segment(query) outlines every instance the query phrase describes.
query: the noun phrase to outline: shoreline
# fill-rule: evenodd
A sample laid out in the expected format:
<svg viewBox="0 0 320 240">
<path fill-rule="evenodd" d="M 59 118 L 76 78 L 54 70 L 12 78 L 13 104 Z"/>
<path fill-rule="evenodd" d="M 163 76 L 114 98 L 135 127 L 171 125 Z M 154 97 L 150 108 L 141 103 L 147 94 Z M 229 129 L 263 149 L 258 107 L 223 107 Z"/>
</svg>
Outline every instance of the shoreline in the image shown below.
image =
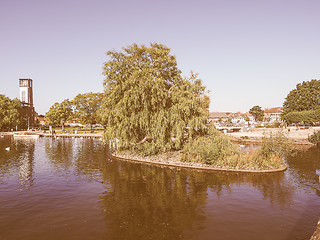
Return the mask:
<svg viewBox="0 0 320 240">
<path fill-rule="evenodd" d="M 25 131 L 20 131 L 16 132 L 0 132 L 0 136 L 7 136 L 22 135 L 20 136 L 27 135 L 38 135 L 39 137 L 58 138 L 101 138 L 103 137 L 103 133 L 79 133 L 75 134 L 69 133 L 62 133 L 54 134 L 37 132 Z"/>
<path fill-rule="evenodd" d="M 226 172 L 232 172 L 255 173 L 269 173 L 282 172 L 286 170 L 287 166 L 281 167 L 283 168 L 262 170 L 256 169 L 238 169 L 222 167 L 216 167 L 208 165 L 202 163 L 188 162 L 184 162 L 180 161 L 181 152 L 170 152 L 171 157 L 167 154 L 162 154 L 154 156 L 144 157 L 130 152 L 125 154 L 121 153 L 117 153 L 111 154 L 112 158 L 121 160 L 152 165 L 162 166 L 172 168 L 178 168 L 191 169 L 199 171 L 207 171 L 211 172 L 215 171 Z M 103 137 L 103 133 L 92 133 L 72 134 L 68 133 L 62 134 L 48 134 L 36 132 L 28 132 L 0 132 L 0 135 L 10 135 L 12 136 L 16 134 L 30 134 L 39 135 L 39 137 L 60 138 L 91 138 L 100 139 Z M 263 135 L 262 131 L 259 131 L 260 138 L 255 132 L 249 132 L 250 133 L 255 133 L 255 137 L 253 137 L 246 139 L 241 138 L 241 136 L 248 135 L 248 132 L 239 134 L 239 132 L 237 137 L 233 134 L 228 134 L 233 142 L 239 144 L 261 144 Z M 315 145 L 311 143 L 306 141 L 300 141 L 303 139 L 294 139 L 294 145 L 299 148 L 307 149 Z M 173 154 L 175 157 L 171 158 Z"/>
<path fill-rule="evenodd" d="M 255 128 L 250 131 L 246 132 L 240 132 L 226 133 L 233 139 L 235 139 L 244 142 L 242 141 L 254 142 L 258 143 L 261 141 L 265 134 L 268 136 L 268 134 L 274 134 L 280 131 L 282 131 L 288 138 L 289 139 L 293 140 L 293 143 L 297 145 L 314 145 L 308 141 L 308 136 L 313 134 L 316 131 L 320 129 L 316 128 L 303 129 L 293 130 L 289 129 L 273 128 Z"/>
<path fill-rule="evenodd" d="M 310 240 L 319 240 L 320 238 L 320 218 L 317 224 L 316 229 L 314 233 L 311 237 Z"/>
<path fill-rule="evenodd" d="M 177 159 L 177 157 L 168 159 L 168 154 L 162 154 L 154 156 L 148 157 L 143 157 L 139 155 L 131 153 L 129 154 L 113 153 L 115 154 L 111 154 L 112 158 L 123 161 L 127 161 L 132 162 L 143 164 L 160 166 L 161 167 L 175 168 L 182 169 L 189 169 L 198 171 L 217 172 L 231 172 L 238 173 L 236 172 L 247 173 L 271 173 L 282 172 L 286 170 L 287 166 L 277 169 L 260 170 L 256 169 L 238 169 L 226 168 L 212 167 L 209 165 L 198 163 L 183 162 Z M 176 155 L 181 153 L 175 152 Z"/>
<path fill-rule="evenodd" d="M 282 129 L 272 128 L 270 129 L 264 128 L 260 129 L 254 129 L 253 131 L 245 132 L 241 132 L 225 133 L 230 137 L 233 142 L 240 144 L 260 144 L 265 133 L 275 133 Z M 75 134 L 71 133 L 61 133 L 53 134 L 45 133 L 38 131 L 15 131 L 11 132 L 0 132 L 0 136 L 3 135 L 29 134 L 39 135 L 41 137 L 64 137 L 66 138 L 79 137 L 88 138 L 86 137 L 95 138 L 101 138 L 104 134 L 102 132 L 98 133 L 79 133 Z M 315 145 L 308 141 L 308 136 L 318 129 L 302 129 L 297 131 L 293 131 L 283 130 L 289 139 L 293 140 L 293 144 L 297 146 L 301 146 L 310 147 Z"/>
<path fill-rule="evenodd" d="M 312 134 L 319 129 L 317 128 L 304 129 L 294 130 L 274 128 L 262 128 L 260 129 L 253 129 L 252 131 L 246 132 L 239 132 L 227 133 L 227 134 L 231 139 L 232 142 L 239 144 L 260 144 L 262 143 L 262 139 L 265 135 L 274 134 L 280 131 L 282 131 L 286 136 L 286 137 L 292 141 L 292 143 L 296 148 L 306 150 L 316 145 L 310 142 L 309 143 L 308 136 Z"/>
</svg>

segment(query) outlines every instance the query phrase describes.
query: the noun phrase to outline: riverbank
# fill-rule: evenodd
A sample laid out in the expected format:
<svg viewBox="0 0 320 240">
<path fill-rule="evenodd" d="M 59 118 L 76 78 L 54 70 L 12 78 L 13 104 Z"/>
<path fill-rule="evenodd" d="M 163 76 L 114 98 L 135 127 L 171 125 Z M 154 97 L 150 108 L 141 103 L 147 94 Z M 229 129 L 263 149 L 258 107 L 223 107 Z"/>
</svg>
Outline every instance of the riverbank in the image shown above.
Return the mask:
<svg viewBox="0 0 320 240">
<path fill-rule="evenodd" d="M 284 165 L 282 168 L 264 170 L 254 169 L 240 169 L 236 168 L 218 167 L 213 166 L 205 164 L 198 162 L 184 162 L 180 160 L 182 155 L 182 151 L 170 152 L 162 153 L 155 156 L 147 156 L 145 157 L 135 153 L 128 151 L 124 151 L 120 152 L 116 152 L 112 154 L 112 157 L 116 159 L 133 162 L 168 167 L 180 169 L 186 168 L 187 169 L 191 169 L 199 171 L 216 171 L 233 172 L 256 173 L 266 173 L 281 172 L 286 170 L 288 168 Z"/>
<path fill-rule="evenodd" d="M 310 239 L 311 240 L 320 240 L 320 219 L 319 219 L 316 230 Z"/>
<path fill-rule="evenodd" d="M 254 128 L 247 132 L 240 132 L 226 133 L 231 137 L 233 141 L 247 143 L 261 143 L 264 136 L 264 135 L 269 136 L 270 134 L 274 134 L 280 131 L 281 131 L 281 129 L 277 128 Z M 308 129 L 284 129 L 282 130 L 285 135 L 290 139 L 293 140 L 293 144 L 295 145 L 309 147 L 313 146 L 313 144 L 308 141 L 308 136 L 313 134 L 316 131 L 320 129 L 318 128 L 310 128 Z"/>
<path fill-rule="evenodd" d="M 103 134 L 103 132 L 93 133 L 76 133 L 78 134 L 72 133 L 61 133 L 55 134 L 49 133 L 45 133 L 41 131 L 18 131 L 14 132 L 0 132 L 0 136 L 4 136 L 7 135 L 11 136 L 18 135 L 37 135 L 40 137 L 60 138 L 98 138 L 98 139 L 102 138 Z"/>
</svg>

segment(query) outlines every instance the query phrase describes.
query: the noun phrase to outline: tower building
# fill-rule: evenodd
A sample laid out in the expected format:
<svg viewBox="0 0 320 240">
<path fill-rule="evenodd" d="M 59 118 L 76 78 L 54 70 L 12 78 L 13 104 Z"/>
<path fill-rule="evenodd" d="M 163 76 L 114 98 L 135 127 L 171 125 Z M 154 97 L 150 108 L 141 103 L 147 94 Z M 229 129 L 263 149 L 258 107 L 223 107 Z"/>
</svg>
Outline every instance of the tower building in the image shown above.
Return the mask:
<svg viewBox="0 0 320 240">
<path fill-rule="evenodd" d="M 34 126 L 35 118 L 35 112 L 33 104 L 33 92 L 32 79 L 19 79 L 19 96 L 23 110 L 23 114 L 26 118 L 26 124 L 28 128 Z"/>
</svg>

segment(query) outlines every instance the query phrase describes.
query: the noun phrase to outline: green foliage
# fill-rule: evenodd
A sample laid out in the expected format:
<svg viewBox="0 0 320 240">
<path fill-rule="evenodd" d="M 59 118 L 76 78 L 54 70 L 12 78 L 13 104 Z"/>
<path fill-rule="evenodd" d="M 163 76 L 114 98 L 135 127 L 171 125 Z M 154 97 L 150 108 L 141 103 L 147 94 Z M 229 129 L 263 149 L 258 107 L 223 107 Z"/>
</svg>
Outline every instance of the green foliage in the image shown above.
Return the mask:
<svg viewBox="0 0 320 240">
<path fill-rule="evenodd" d="M 284 133 L 283 131 L 279 131 L 275 133 L 270 133 L 269 135 L 265 135 L 262 139 L 262 144 L 260 149 L 259 150 L 259 155 L 264 159 L 268 159 L 272 156 L 275 155 L 282 156 L 293 153 L 294 147 L 292 143 L 287 137 Z"/>
<path fill-rule="evenodd" d="M 308 139 L 310 142 L 319 146 L 320 144 L 320 131 L 318 130 L 319 131 L 315 131 L 312 135 L 308 136 Z"/>
<path fill-rule="evenodd" d="M 254 117 L 255 121 L 262 121 L 264 116 L 264 112 L 261 108 L 260 106 L 255 106 L 253 107 L 249 110 L 249 113 Z"/>
<path fill-rule="evenodd" d="M 194 159 L 191 161 L 201 161 L 207 164 L 216 165 L 220 162 L 234 155 L 239 152 L 237 146 L 232 143 L 228 136 L 222 133 L 213 127 L 211 125 L 209 130 L 208 135 L 199 137 L 189 142 L 185 145 L 184 149 L 184 153 L 188 155 L 190 159 Z"/>
<path fill-rule="evenodd" d="M 222 168 L 233 169 L 261 170 L 281 168 L 285 166 L 283 159 L 283 156 L 293 152 L 293 146 L 286 136 L 281 132 L 268 136 L 264 137 L 261 147 L 255 150 L 244 152 L 240 152 L 238 146 L 232 143 L 227 135 L 223 134 L 214 128 L 210 128 L 208 135 L 199 137 L 185 145 L 181 161 L 200 162 Z"/>
<path fill-rule="evenodd" d="M 64 123 L 72 117 L 73 112 L 72 107 L 73 107 L 71 102 L 70 102 L 68 98 L 60 103 L 56 103 L 51 106 L 49 110 L 46 114 L 45 116 L 47 120 L 49 125 L 56 126 L 60 124 L 62 125 L 62 128 L 64 128 Z"/>
<path fill-rule="evenodd" d="M 285 115 L 290 112 L 298 112 L 306 110 L 315 110 L 320 108 L 320 80 L 314 80 L 316 79 L 309 81 L 305 81 L 296 85 L 296 88 L 290 91 L 290 92 L 287 96 L 284 103 L 283 104 L 284 110 L 283 114 Z"/>
<path fill-rule="evenodd" d="M 79 119 L 81 124 L 87 124 L 91 125 L 95 124 L 99 122 L 99 120 L 97 112 L 101 107 L 103 94 L 101 93 L 95 93 L 89 92 L 91 93 L 79 94 L 74 98 L 73 103 L 75 108 L 76 114 L 76 115 Z"/>
<path fill-rule="evenodd" d="M 196 74 L 191 73 L 190 77 L 182 78 L 174 56 L 170 55 L 170 49 L 163 45 L 154 43 L 150 47 L 134 45 L 123 48 L 123 52 L 110 51 L 106 53 L 111 59 L 104 64 L 104 71 L 105 79 L 104 83 L 105 89 L 102 107 L 99 113 L 103 123 L 106 128 L 106 135 L 108 139 L 119 139 L 119 147 L 126 148 L 136 149 L 145 154 L 154 154 L 165 150 L 176 149 L 180 149 L 183 145 L 185 141 L 205 132 L 208 119 L 208 111 L 209 99 L 206 95 L 205 88 Z"/>
<path fill-rule="evenodd" d="M 20 125 L 21 124 L 23 119 L 22 120 L 21 112 L 22 110 L 20 101 L 18 99 L 14 99 L 12 100 L 4 95 L 0 95 L 0 129 L 3 130 L 8 130 L 15 127 Z"/>
<path fill-rule="evenodd" d="M 256 128 L 279 128 L 283 125 L 279 122 L 274 122 L 272 123 L 267 123 L 263 125 L 258 125 L 254 127 Z"/>
<path fill-rule="evenodd" d="M 241 139 L 248 140 L 250 138 L 247 136 L 240 136 Z"/>
<path fill-rule="evenodd" d="M 295 111 L 294 112 L 290 112 L 282 116 L 283 120 L 290 124 L 295 123 L 306 123 L 310 124 L 319 123 L 320 121 L 320 109 L 316 109 L 318 110 L 308 110 L 299 112 Z"/>
</svg>

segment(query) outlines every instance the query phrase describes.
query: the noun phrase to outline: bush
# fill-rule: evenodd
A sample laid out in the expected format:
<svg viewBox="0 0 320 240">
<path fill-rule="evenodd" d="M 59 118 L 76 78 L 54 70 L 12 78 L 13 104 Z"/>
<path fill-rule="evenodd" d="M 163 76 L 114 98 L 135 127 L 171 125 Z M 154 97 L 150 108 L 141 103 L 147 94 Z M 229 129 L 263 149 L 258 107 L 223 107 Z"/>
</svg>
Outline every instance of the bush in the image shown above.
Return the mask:
<svg viewBox="0 0 320 240">
<path fill-rule="evenodd" d="M 294 147 L 292 143 L 282 131 L 278 131 L 278 132 L 274 134 L 270 133 L 270 135 L 265 135 L 262 139 L 262 144 L 260 149 L 258 149 L 259 151 L 260 156 L 264 159 L 268 159 L 272 156 L 275 155 L 282 156 L 293 153 Z"/>
<path fill-rule="evenodd" d="M 261 148 L 246 152 L 240 152 L 238 145 L 232 143 L 227 135 L 225 135 L 215 129 L 209 129 L 209 135 L 202 137 L 200 137 L 192 141 L 185 145 L 184 152 L 181 159 L 183 161 L 200 162 L 218 167 L 234 169 L 251 169 L 255 170 L 278 169 L 285 166 L 283 159 L 284 155 L 293 152 L 293 146 L 284 133 L 280 131 L 275 134 L 271 134 L 268 136 L 264 136 Z"/>
<path fill-rule="evenodd" d="M 210 127 L 208 135 L 196 138 L 195 140 L 188 142 L 185 146 L 183 152 L 186 154 L 183 156 L 183 160 L 186 161 L 189 159 L 189 161 L 200 161 L 211 165 L 215 165 L 233 155 L 239 152 L 238 147 L 232 143 L 228 136 L 223 134 L 219 131 L 214 128 L 215 127 Z"/>
<path fill-rule="evenodd" d="M 308 136 L 308 140 L 312 143 L 318 145 L 316 146 L 320 146 L 320 131 L 316 131 L 310 136 Z"/>
<path fill-rule="evenodd" d="M 242 139 L 248 140 L 250 138 L 247 136 L 240 136 L 241 140 Z"/>
<path fill-rule="evenodd" d="M 318 110 L 309 110 L 297 112 L 298 111 L 292 112 L 290 112 L 282 116 L 283 120 L 285 120 L 288 124 L 297 123 L 301 123 L 301 122 L 305 123 L 314 124 L 320 122 L 320 109 L 316 109 Z"/>
</svg>

